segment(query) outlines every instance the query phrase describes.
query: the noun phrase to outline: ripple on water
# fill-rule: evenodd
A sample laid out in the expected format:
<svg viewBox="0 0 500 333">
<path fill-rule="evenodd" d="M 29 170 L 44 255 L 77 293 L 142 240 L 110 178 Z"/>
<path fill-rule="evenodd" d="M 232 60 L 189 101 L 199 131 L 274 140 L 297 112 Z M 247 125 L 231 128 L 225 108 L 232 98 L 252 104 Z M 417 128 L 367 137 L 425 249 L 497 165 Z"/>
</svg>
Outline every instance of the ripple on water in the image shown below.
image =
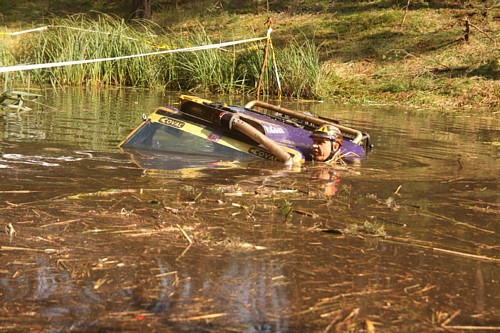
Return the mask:
<svg viewBox="0 0 500 333">
<path fill-rule="evenodd" d="M 2 154 L 2 161 L 5 162 L 15 163 L 19 163 L 49 167 L 53 167 L 60 166 L 60 162 L 73 162 L 82 160 L 83 158 L 68 156 L 61 156 L 57 157 L 47 156 L 33 155 L 11 154 Z M 6 166 L 3 168 L 7 168 L 10 166 Z"/>
</svg>

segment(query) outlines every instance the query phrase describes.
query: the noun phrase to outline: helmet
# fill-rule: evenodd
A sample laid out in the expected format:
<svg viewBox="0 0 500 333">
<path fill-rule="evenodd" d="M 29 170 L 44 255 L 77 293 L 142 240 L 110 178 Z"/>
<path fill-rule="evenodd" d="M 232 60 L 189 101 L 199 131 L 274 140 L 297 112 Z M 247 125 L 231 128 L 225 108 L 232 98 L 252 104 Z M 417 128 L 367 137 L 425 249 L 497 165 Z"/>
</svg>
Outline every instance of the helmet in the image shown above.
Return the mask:
<svg viewBox="0 0 500 333">
<path fill-rule="evenodd" d="M 311 138 L 323 138 L 331 140 L 333 142 L 338 142 L 341 147 L 343 139 L 341 131 L 336 127 L 335 126 L 326 124 L 327 125 L 323 125 L 318 128 L 312 133 Z"/>
</svg>

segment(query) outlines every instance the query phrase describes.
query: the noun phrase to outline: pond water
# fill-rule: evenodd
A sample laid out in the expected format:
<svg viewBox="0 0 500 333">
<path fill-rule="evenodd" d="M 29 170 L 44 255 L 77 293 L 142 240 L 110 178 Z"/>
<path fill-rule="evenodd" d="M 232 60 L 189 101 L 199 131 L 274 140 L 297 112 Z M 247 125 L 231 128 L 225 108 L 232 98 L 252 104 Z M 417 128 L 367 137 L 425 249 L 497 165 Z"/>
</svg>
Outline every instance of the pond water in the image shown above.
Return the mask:
<svg viewBox="0 0 500 333">
<path fill-rule="evenodd" d="M 282 106 L 304 110 L 339 120 L 344 124 L 370 132 L 375 148 L 362 162 L 346 166 L 328 167 L 310 164 L 291 169 L 263 161 L 242 162 L 187 155 L 166 156 L 120 151 L 116 146 L 141 120 L 141 115 L 161 105 L 175 105 L 178 95 L 131 89 L 97 90 L 68 89 L 55 91 L 48 88 L 30 112 L 0 111 L 0 331 L 95 331 L 292 332 L 315 331 L 387 332 L 478 329 L 493 330 L 500 328 L 498 213 L 499 141 L 500 124 L 498 111 L 458 113 L 395 110 L 385 107 L 350 107 L 321 103 L 282 102 Z M 242 97 L 230 101 L 228 96 L 202 96 L 224 102 L 243 104 Z"/>
</svg>

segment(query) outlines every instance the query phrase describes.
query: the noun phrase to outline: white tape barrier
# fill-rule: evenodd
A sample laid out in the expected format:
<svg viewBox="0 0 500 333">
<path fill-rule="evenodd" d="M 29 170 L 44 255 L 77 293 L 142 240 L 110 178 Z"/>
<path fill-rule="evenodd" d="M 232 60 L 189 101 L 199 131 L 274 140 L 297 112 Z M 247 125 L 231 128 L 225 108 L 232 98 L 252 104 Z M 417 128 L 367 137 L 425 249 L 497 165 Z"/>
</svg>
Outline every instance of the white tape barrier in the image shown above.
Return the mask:
<svg viewBox="0 0 500 333">
<path fill-rule="evenodd" d="M 68 26 L 58 25 L 49 25 L 45 26 L 16 32 L 0 32 L 0 34 L 9 35 L 14 35 L 12 36 L 28 33 L 41 31 L 46 30 L 50 28 L 61 28 L 75 30 L 87 32 L 97 33 L 108 34 L 112 34 L 109 32 L 105 32 L 88 29 L 81 28 Z M 270 35 L 272 31 L 272 27 L 267 30 L 267 38 L 270 38 Z"/>
<path fill-rule="evenodd" d="M 266 37 L 261 37 L 214 44 L 170 50 L 160 51 L 155 52 L 131 55 L 97 59 L 81 60 L 61 62 L 40 64 L 22 65 L 3 67 L 0 68 L 0 73 L 3 73 L 28 70 L 49 68 L 66 66 L 93 63 L 116 60 L 140 57 L 172 53 L 189 52 L 223 47 L 235 45 L 268 39 L 267 35 Z"/>
<path fill-rule="evenodd" d="M 49 26 L 45 26 L 37 28 L 22 31 L 14 32 L 3 32 L 3 34 L 15 36 L 15 35 L 19 35 L 27 33 L 36 32 L 45 30 L 49 28 Z"/>
<path fill-rule="evenodd" d="M 48 25 L 46 26 L 40 27 L 21 31 L 13 32 L 0 32 L 0 35 L 8 35 L 15 36 L 24 34 L 28 33 L 44 31 L 45 30 L 58 28 L 65 29 L 87 32 L 105 34 L 109 35 L 113 33 L 109 32 L 98 31 L 94 30 L 75 27 L 59 25 Z M 128 37 L 124 37 L 129 39 L 133 39 L 135 38 Z"/>
</svg>

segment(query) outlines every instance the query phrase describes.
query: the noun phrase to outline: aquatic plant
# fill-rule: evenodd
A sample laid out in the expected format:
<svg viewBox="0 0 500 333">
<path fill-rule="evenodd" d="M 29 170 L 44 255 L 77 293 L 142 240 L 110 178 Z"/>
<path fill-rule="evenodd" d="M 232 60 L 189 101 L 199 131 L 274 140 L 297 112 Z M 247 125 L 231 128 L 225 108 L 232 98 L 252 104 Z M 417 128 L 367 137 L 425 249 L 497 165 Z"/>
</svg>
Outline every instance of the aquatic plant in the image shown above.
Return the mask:
<svg viewBox="0 0 500 333">
<path fill-rule="evenodd" d="M 285 220 L 289 217 L 292 211 L 292 203 L 285 198 L 284 201 L 282 208 L 281 206 L 281 211 L 285 218 Z"/>
<path fill-rule="evenodd" d="M 363 225 L 363 230 L 365 233 L 370 234 L 377 236 L 382 237 L 386 236 L 386 233 L 384 225 L 380 223 L 365 221 Z"/>
<path fill-rule="evenodd" d="M 383 224 L 372 222 L 365 220 L 362 226 L 356 223 L 352 223 L 347 225 L 345 229 L 343 230 L 344 234 L 351 235 L 367 234 L 376 236 L 380 237 L 384 237 L 387 235 Z"/>
<path fill-rule="evenodd" d="M 32 102 L 42 95 L 18 91 L 6 91 L 0 94 L 0 110 L 4 109 L 4 108 L 8 109 L 12 109 L 20 111 L 28 111 L 32 109 L 29 107 L 24 105 L 25 101 Z"/>
</svg>

